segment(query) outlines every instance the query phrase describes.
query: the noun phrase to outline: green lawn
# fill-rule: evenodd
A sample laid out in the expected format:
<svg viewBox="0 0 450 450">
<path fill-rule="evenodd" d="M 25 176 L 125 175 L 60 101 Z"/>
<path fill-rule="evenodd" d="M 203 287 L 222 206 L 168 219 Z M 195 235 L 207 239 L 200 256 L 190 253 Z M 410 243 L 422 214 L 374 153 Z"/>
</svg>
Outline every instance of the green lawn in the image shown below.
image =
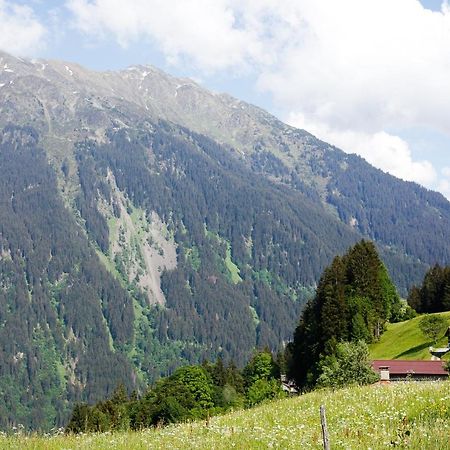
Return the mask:
<svg viewBox="0 0 450 450">
<path fill-rule="evenodd" d="M 15 449 L 43 449 L 47 450 L 68 449 L 235 449 L 321 449 L 321 432 L 319 410 L 321 404 L 325 404 L 332 449 L 383 449 L 392 447 L 434 450 L 448 448 L 450 432 L 450 381 L 440 382 L 411 382 L 348 388 L 336 391 L 319 391 L 293 398 L 275 401 L 250 410 L 245 410 L 211 418 L 209 423 L 203 421 L 135 432 L 92 434 L 69 436 L 60 435 L 52 436 L 10 436 L 0 435 L 0 448 Z"/>
<path fill-rule="evenodd" d="M 387 330 L 382 335 L 380 341 L 370 346 L 370 355 L 372 359 L 408 359 L 425 360 L 430 359 L 429 347 L 435 344 L 426 338 L 419 329 L 420 316 L 408 321 L 392 324 L 388 324 Z M 448 340 L 444 337 L 437 342 L 437 347 L 444 347 Z M 450 312 L 438 313 L 446 319 L 450 326 Z"/>
</svg>

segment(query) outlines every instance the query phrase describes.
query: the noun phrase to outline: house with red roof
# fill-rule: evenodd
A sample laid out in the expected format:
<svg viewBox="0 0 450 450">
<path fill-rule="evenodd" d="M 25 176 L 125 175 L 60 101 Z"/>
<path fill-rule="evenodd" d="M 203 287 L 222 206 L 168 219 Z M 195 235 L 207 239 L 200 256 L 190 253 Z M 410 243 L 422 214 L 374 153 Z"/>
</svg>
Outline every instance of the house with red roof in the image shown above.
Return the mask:
<svg viewBox="0 0 450 450">
<path fill-rule="evenodd" d="M 372 364 L 373 369 L 380 374 L 380 381 L 399 381 L 414 380 L 418 381 L 427 380 L 441 380 L 448 379 L 449 375 L 448 371 L 445 368 L 445 362 L 440 360 L 430 360 L 426 361 L 420 360 L 374 360 Z"/>
</svg>

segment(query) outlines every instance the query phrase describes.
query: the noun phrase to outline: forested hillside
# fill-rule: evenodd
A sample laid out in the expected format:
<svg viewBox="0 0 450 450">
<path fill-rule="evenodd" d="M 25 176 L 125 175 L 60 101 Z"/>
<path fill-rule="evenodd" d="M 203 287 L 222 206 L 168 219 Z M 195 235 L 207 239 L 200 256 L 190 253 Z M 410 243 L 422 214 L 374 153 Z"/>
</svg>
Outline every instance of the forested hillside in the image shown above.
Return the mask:
<svg viewBox="0 0 450 450">
<path fill-rule="evenodd" d="M 241 168 L 211 140 L 160 123 L 160 128 L 135 135 L 123 131 L 110 134 L 111 144 L 99 145 L 92 141 L 79 142 L 75 149 L 81 187 L 75 203 L 80 216 L 73 216 L 58 196 L 56 176 L 38 143 L 38 135 L 33 129 L 9 126 L 3 130 L 0 157 L 5 176 L 1 178 L 2 324 L 2 366 L 3 426 L 22 423 L 30 427 L 49 427 L 55 422 L 64 423 L 74 400 L 94 401 L 104 397 L 122 380 L 131 389 L 171 371 L 181 363 L 196 362 L 219 355 L 242 366 L 257 345 L 275 349 L 288 339 L 315 274 L 333 253 L 333 248 L 348 245 L 354 238 L 351 232 L 332 220 L 324 221 L 314 203 Z M 162 273 L 161 284 L 166 303 L 160 306 L 149 304 L 150 297 L 139 286 L 139 272 L 129 277 L 129 246 L 112 258 L 111 220 L 127 213 L 117 205 L 123 199 L 129 210 L 141 209 L 149 222 L 154 212 L 167 224 L 167 232 L 177 244 L 177 268 Z M 328 245 L 315 253 L 320 243 L 314 228 L 328 235 Z M 307 259 L 311 262 L 306 271 L 298 262 Z M 215 179 L 216 189 L 211 189 L 211 178 Z M 84 222 L 87 234 L 79 227 Z"/>
<path fill-rule="evenodd" d="M 303 306 L 314 294 L 320 275 L 336 254 L 341 254 L 363 237 L 373 239 L 391 276 L 402 294 L 419 282 L 430 265 L 450 263 L 450 204 L 440 195 L 396 179 L 319 140 L 307 132 L 289 127 L 260 109 L 224 95 L 210 93 L 190 80 L 178 80 L 152 67 L 136 67 L 120 72 L 93 72 L 76 65 L 54 61 L 28 61 L 0 53 L 0 61 L 9 70 L 0 70 L 0 364 L 1 428 L 21 423 L 30 429 L 64 424 L 75 401 L 94 401 L 107 397 L 121 380 L 129 390 L 145 385 L 183 365 L 220 357 L 241 367 L 257 346 L 276 351 L 289 341 Z"/>
<path fill-rule="evenodd" d="M 9 127 L 3 131 L 0 148 L 0 255 L 0 426 L 23 424 L 28 427 L 51 427 L 66 420 L 74 399 L 98 400 L 106 392 L 111 392 L 121 380 L 130 388 L 136 386 L 131 363 L 120 350 L 133 338 L 133 313 L 132 300 L 100 263 L 87 238 L 59 198 L 54 171 L 47 163 L 44 151 L 37 147 L 37 134 L 30 129 Z"/>
</svg>

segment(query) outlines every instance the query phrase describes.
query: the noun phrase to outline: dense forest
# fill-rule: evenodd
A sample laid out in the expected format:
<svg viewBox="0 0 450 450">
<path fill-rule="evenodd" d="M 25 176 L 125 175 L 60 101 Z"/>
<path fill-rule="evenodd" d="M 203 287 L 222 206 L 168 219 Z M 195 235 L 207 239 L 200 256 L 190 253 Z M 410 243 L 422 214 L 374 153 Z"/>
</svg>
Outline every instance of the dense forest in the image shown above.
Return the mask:
<svg viewBox="0 0 450 450">
<path fill-rule="evenodd" d="M 166 297 L 166 307 L 160 315 L 160 330 L 170 329 L 161 339 L 196 341 L 212 347 L 214 353 L 220 341 L 225 358 L 233 357 L 240 365 L 246 360 L 254 345 L 275 349 L 289 337 L 300 307 L 305 301 L 305 287 L 312 285 L 325 264 L 332 256 L 335 248 L 346 248 L 355 238 L 351 232 L 333 222 L 324 220 L 318 208 L 308 199 L 253 175 L 222 152 L 221 148 L 209 139 L 172 128 L 165 129 L 161 127 L 153 133 L 134 137 L 123 131 L 111 136 L 111 144 L 104 147 L 89 142 L 80 147 L 79 152 L 89 159 L 99 178 L 107 166 L 112 171 L 119 189 L 125 193 L 132 203 L 148 212 L 155 211 L 168 224 L 178 244 L 178 266 L 176 270 L 164 273 L 162 287 Z M 240 270 L 240 281 L 233 283 L 224 264 L 226 247 L 223 243 L 229 243 L 232 260 Z M 256 329 L 250 325 L 253 320 L 251 307 L 255 310 L 258 323 Z M 102 225 L 91 234 L 95 238 L 105 232 Z M 147 157 L 149 147 L 152 152 L 153 162 Z M 198 256 L 198 264 L 191 257 L 194 251 Z M 215 320 L 217 314 L 226 321 Z M 206 355 L 209 359 L 215 357 L 213 353 Z"/>
<path fill-rule="evenodd" d="M 115 388 L 121 380 L 130 388 L 135 386 L 132 366 L 126 356 L 118 350 L 131 340 L 133 333 L 133 308 L 131 299 L 114 278 L 100 264 L 85 235 L 62 203 L 58 193 L 54 171 L 47 163 L 44 151 L 37 147 L 37 135 L 32 129 L 9 127 L 3 131 L 0 149 L 0 166 L 3 172 L 0 181 L 0 423 L 3 428 L 21 423 L 28 428 L 48 428 L 65 422 L 73 401 L 77 399 L 96 401 Z"/>
<path fill-rule="evenodd" d="M 310 293 L 316 275 L 338 248 L 348 246 L 355 237 L 344 227 L 323 219 L 319 209 L 309 199 L 254 175 L 240 166 L 209 139 L 161 123 L 156 131 L 131 136 L 124 132 L 111 133 L 111 143 L 103 146 L 88 140 L 78 143 L 75 152 L 80 189 L 73 205 L 79 214 L 74 217 L 59 195 L 57 177 L 38 141 L 38 135 L 32 128 L 11 126 L 3 129 L 0 162 L 5 175 L 1 178 L 0 227 L 1 268 L 0 393 L 2 400 L 1 426 L 6 427 L 21 423 L 27 428 L 47 428 L 65 423 L 73 403 L 79 401 L 95 402 L 110 394 L 121 380 L 128 389 L 137 389 L 184 364 L 196 363 L 219 356 L 242 367 L 256 346 L 278 349 L 289 339 L 300 310 Z M 140 207 L 149 217 L 153 210 L 161 217 L 177 244 L 177 267 L 162 273 L 161 285 L 165 298 L 164 305 L 149 305 L 148 300 L 134 280 L 120 276 L 121 260 L 113 267 L 103 265 L 100 254 L 110 255 L 111 235 L 101 205 L 107 203 L 118 217 L 121 213 L 116 204 L 118 190 L 124 194 L 129 210 Z M 118 185 L 113 188 L 106 178 L 109 170 Z M 238 271 L 233 278 L 229 265 Z"/>
<path fill-rule="evenodd" d="M 446 311 L 450 311 L 450 266 L 443 267 L 439 265 L 435 265 L 426 273 L 423 282 L 421 286 L 413 286 L 410 291 L 408 297 L 408 302 L 410 306 L 420 313 L 433 313 Z"/>
<path fill-rule="evenodd" d="M 369 241 L 362 241 L 353 246 L 343 257 L 336 256 L 331 265 L 326 268 L 319 282 L 315 297 L 307 303 L 295 332 L 293 342 L 288 346 L 289 360 L 289 376 L 294 379 L 299 387 L 307 388 L 315 385 L 321 374 L 321 364 L 327 356 L 335 355 L 340 343 L 362 341 L 368 343 L 379 338 L 387 321 L 398 321 L 407 313 L 402 306 L 400 299 L 383 263 L 380 259 L 373 243 Z"/>
<path fill-rule="evenodd" d="M 414 256 L 415 260 L 433 264 L 437 261 L 446 261 L 450 254 L 450 242 L 444 238 L 448 230 L 447 222 L 450 218 L 450 203 L 439 193 L 427 190 L 413 182 L 405 182 L 389 175 L 371 166 L 361 157 L 354 155 L 347 155 L 343 158 L 330 152 L 327 157 L 330 177 L 327 201 L 336 207 L 340 218 L 346 223 L 353 223 L 355 229 L 372 240 L 401 250 L 403 254 Z M 390 266 L 391 273 L 397 278 L 399 272 Z M 433 214 L 438 210 L 439 215 Z M 416 276 L 421 272 L 417 271 Z"/>
<path fill-rule="evenodd" d="M 361 235 L 377 243 L 378 249 L 400 293 L 405 296 L 413 283 L 417 283 L 429 267 L 437 262 L 444 264 L 450 260 L 450 240 L 446 237 L 450 226 L 450 202 L 439 193 L 428 190 L 417 184 L 398 179 L 370 165 L 362 158 L 353 154 L 347 154 L 301 130 L 296 130 L 298 139 L 303 141 L 306 147 L 301 158 L 292 168 L 288 168 L 279 158 L 261 148 L 252 155 L 251 166 L 253 170 L 269 176 L 309 197 L 317 204 L 321 201 L 335 213 L 343 223 L 348 225 Z M 305 183 L 305 165 L 313 172 L 313 183 Z M 323 178 L 326 182 L 323 197 L 318 195 Z"/>
</svg>

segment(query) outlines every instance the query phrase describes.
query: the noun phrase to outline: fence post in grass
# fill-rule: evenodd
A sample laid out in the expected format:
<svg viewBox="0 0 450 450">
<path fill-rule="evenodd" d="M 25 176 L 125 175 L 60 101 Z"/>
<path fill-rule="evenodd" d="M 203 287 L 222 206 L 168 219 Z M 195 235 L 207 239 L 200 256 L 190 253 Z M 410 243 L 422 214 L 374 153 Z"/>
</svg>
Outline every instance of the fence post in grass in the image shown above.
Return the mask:
<svg viewBox="0 0 450 450">
<path fill-rule="evenodd" d="M 322 430 L 323 446 L 324 450 L 330 450 L 329 436 L 328 433 L 326 418 L 325 410 L 325 406 L 321 404 L 320 408 L 321 426 Z"/>
</svg>

